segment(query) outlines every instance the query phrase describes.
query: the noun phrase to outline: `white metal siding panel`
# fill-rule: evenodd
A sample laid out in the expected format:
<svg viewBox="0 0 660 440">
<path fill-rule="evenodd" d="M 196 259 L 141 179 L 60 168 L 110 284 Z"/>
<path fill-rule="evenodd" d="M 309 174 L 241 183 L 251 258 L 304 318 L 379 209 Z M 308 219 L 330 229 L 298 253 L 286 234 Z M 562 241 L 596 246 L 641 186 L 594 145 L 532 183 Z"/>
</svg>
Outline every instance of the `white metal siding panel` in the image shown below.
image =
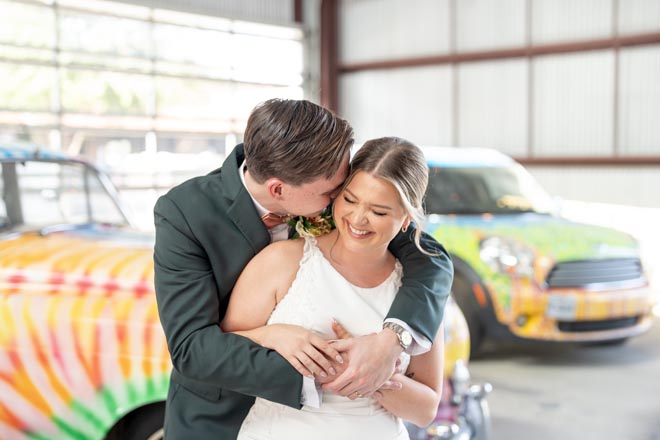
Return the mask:
<svg viewBox="0 0 660 440">
<path fill-rule="evenodd" d="M 559 196 L 565 199 L 636 206 L 660 207 L 660 194 L 656 188 L 660 188 L 660 167 L 551 167 L 529 166 L 527 168 L 550 194 Z"/>
<path fill-rule="evenodd" d="M 531 0 L 532 12 L 532 40 L 534 44 L 564 41 L 573 41 L 608 37 L 612 35 L 612 0 Z M 619 0 L 623 3 L 628 0 Z"/>
<path fill-rule="evenodd" d="M 593 52 L 565 55 L 540 56 L 533 61 L 534 78 L 533 93 L 533 106 L 534 154 L 540 156 L 578 156 L 601 155 L 610 156 L 613 152 L 613 83 L 614 57 L 612 51 L 597 51 Z"/>
<path fill-rule="evenodd" d="M 462 146 L 474 146 L 495 148 L 508 154 L 516 156 L 527 156 L 527 129 L 528 125 L 527 90 L 527 78 L 528 64 L 527 60 L 516 59 L 504 61 L 469 63 L 461 65 L 459 69 L 459 128 L 458 144 Z"/>
<path fill-rule="evenodd" d="M 449 23 L 448 0 L 345 0 L 340 3 L 339 17 L 340 63 L 347 63 L 404 58 L 417 56 L 441 54 L 449 52 Z"/>
<path fill-rule="evenodd" d="M 619 34 L 623 35 L 628 34 L 635 34 L 647 32 L 656 32 L 660 31 L 660 1 L 656 0 L 619 0 Z"/>
<path fill-rule="evenodd" d="M 622 154 L 643 155 L 660 155 L 660 46 L 646 46 L 637 48 L 623 49 L 621 52 L 620 67 L 621 65 L 620 82 L 619 139 Z"/>
<path fill-rule="evenodd" d="M 405 138 L 419 145 L 449 145 L 451 141 L 451 69 L 445 66 L 368 72 L 341 75 L 339 84 L 341 109 L 340 114 L 355 126 L 356 142 L 363 142 L 371 138 L 386 136 L 397 136 Z"/>
<path fill-rule="evenodd" d="M 508 47 L 519 47 L 525 45 L 525 0 L 460 0 L 455 2 L 457 7 L 457 51 L 483 50 Z"/>
</svg>

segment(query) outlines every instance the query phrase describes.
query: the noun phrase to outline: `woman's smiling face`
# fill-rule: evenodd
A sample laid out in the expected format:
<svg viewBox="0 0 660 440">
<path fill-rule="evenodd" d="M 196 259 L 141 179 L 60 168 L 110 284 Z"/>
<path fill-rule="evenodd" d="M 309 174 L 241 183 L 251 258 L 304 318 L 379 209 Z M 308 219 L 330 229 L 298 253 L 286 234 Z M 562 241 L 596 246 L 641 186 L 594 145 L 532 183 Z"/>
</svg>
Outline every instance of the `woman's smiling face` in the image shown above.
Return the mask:
<svg viewBox="0 0 660 440">
<path fill-rule="evenodd" d="M 404 208 L 399 194 L 395 187 L 389 182 L 363 171 L 358 171 L 350 182 L 339 195 L 335 201 L 333 215 L 339 232 L 346 244 L 353 250 L 370 250 L 382 247 L 386 248 L 402 227 L 407 226 L 410 220 Z"/>
</svg>

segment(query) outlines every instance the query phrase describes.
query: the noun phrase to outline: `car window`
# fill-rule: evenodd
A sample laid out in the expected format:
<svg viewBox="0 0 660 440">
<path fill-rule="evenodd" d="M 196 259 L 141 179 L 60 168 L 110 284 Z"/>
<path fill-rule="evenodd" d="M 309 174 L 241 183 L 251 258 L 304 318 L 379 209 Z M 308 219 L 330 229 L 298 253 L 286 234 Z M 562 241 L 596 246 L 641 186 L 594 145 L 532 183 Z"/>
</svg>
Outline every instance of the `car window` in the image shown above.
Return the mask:
<svg viewBox="0 0 660 440">
<path fill-rule="evenodd" d="M 500 213 L 534 211 L 539 212 L 549 212 L 551 204 L 549 198 L 529 174 L 521 167 L 514 166 L 510 167 L 434 167 L 430 169 L 429 183 L 425 201 L 426 212 L 437 214 L 467 214 Z"/>
<path fill-rule="evenodd" d="M 75 224 L 98 223 L 126 224 L 126 222 L 111 196 L 107 193 L 96 172 L 83 164 L 75 162 L 51 162 L 31 160 L 4 164 L 3 168 L 11 169 L 16 181 L 14 192 L 20 197 L 20 215 L 15 215 L 12 224 L 21 224 L 31 228 L 57 224 Z"/>
</svg>

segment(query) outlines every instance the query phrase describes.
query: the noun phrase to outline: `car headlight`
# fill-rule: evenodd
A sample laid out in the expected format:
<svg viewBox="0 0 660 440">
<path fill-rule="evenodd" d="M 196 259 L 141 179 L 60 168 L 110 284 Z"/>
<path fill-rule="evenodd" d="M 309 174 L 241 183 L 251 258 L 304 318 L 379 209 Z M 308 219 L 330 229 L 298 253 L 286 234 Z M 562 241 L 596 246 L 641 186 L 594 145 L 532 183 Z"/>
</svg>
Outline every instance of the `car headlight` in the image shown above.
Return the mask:
<svg viewBox="0 0 660 440">
<path fill-rule="evenodd" d="M 494 236 L 483 240 L 480 245 L 480 258 L 494 271 L 509 274 L 513 273 L 520 276 L 531 276 L 533 273 L 534 255 L 534 251 L 525 245 L 512 239 L 508 239 L 503 237 Z"/>
</svg>

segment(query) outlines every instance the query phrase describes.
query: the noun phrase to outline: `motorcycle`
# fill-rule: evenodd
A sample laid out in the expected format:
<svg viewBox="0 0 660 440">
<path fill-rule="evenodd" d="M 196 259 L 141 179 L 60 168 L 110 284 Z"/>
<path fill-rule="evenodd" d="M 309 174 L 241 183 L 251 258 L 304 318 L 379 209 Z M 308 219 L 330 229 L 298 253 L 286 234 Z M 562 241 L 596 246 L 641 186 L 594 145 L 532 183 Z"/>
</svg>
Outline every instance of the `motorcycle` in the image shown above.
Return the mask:
<svg viewBox="0 0 660 440">
<path fill-rule="evenodd" d="M 486 397 L 492 390 L 491 383 L 472 383 L 468 365 L 470 349 L 469 332 L 466 321 L 460 309 L 451 297 L 447 301 L 443 323 L 445 332 L 444 381 L 441 399 L 435 419 L 428 427 L 422 428 L 407 422 L 406 427 L 412 440 L 492 440 L 490 413 Z"/>
</svg>

